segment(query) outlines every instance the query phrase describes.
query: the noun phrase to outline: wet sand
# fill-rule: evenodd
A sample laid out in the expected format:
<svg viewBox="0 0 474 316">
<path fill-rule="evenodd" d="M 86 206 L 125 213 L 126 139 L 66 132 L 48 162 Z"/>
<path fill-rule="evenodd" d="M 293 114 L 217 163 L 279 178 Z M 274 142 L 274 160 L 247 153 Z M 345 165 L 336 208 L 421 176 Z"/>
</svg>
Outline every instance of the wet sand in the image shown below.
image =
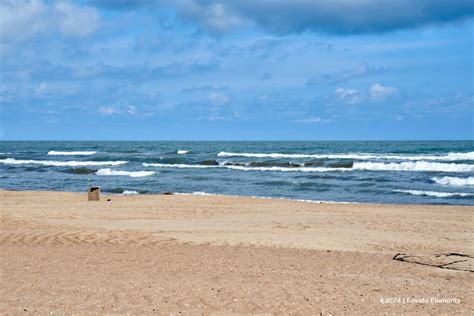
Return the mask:
<svg viewBox="0 0 474 316">
<path fill-rule="evenodd" d="M 100 202 L 88 202 L 86 195 L 77 193 L 0 191 L 0 235 L 1 263 L 0 312 L 13 314 L 28 312 L 168 314 L 187 315 L 242 313 L 269 314 L 394 313 L 472 313 L 474 301 L 472 262 L 470 258 L 444 259 L 443 264 L 460 261 L 442 268 L 431 266 L 441 264 L 435 254 L 456 253 L 474 255 L 472 243 L 474 207 L 409 205 L 322 204 L 283 200 L 220 196 L 155 195 L 125 196 L 103 196 Z M 397 253 L 423 256 L 427 265 L 392 260 Z"/>
</svg>

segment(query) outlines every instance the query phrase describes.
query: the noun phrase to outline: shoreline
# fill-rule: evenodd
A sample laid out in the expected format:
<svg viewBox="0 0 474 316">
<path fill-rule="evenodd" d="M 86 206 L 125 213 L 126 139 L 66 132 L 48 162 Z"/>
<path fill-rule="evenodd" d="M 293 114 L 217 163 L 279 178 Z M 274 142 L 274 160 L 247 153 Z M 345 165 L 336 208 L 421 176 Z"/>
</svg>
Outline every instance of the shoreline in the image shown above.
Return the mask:
<svg viewBox="0 0 474 316">
<path fill-rule="evenodd" d="M 356 313 L 468 313 L 474 302 L 471 285 L 474 280 L 472 258 L 462 258 L 464 263 L 450 263 L 461 260 L 441 255 L 451 253 L 473 255 L 472 240 L 474 207 L 465 206 L 303 203 L 298 201 L 212 195 L 109 195 L 99 201 L 88 201 L 84 193 L 48 191 L 0 191 L 0 246 L 2 250 L 2 284 L 0 288 L 0 311 L 10 313 L 26 311 L 72 313 L 181 313 L 186 315 L 217 313 L 291 313 L 301 314 Z M 428 265 L 394 260 L 397 254 L 406 254 Z M 391 302 L 394 297 L 411 299 L 410 304 Z M 437 302 L 459 302 L 455 303 L 422 303 L 432 298 Z M 435 267 L 441 260 L 451 268 Z"/>
<path fill-rule="evenodd" d="M 315 200 L 303 199 L 295 199 L 283 197 L 250 196 L 212 193 L 198 191 L 190 193 L 165 191 L 160 193 L 116 193 L 104 191 L 101 191 L 101 195 L 106 196 L 156 196 L 173 195 L 180 196 L 178 195 L 189 196 L 213 196 L 218 197 L 241 198 L 271 200 L 280 200 L 292 202 L 319 204 L 331 204 L 354 205 L 391 206 L 398 206 L 402 207 L 407 206 L 437 206 L 470 207 L 474 207 L 474 205 L 460 204 L 432 203 L 387 203 L 360 202 L 348 201 Z M 0 192 L 4 191 L 9 192 L 26 192 L 65 193 L 79 194 L 82 195 L 87 194 L 87 192 L 79 191 L 66 191 L 40 190 L 36 189 L 28 190 L 23 189 L 21 190 L 0 188 Z M 126 190 L 125 188 L 124 192 L 128 191 L 139 192 L 135 190 Z"/>
</svg>

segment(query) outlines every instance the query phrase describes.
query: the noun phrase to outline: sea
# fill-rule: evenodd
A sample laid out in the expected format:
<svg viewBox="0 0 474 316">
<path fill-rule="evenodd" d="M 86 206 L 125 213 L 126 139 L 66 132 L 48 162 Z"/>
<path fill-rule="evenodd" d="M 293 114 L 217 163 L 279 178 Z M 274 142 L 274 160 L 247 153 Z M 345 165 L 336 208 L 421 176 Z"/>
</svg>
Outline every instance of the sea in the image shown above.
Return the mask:
<svg viewBox="0 0 474 316">
<path fill-rule="evenodd" d="M 269 198 L 282 198 L 315 202 L 407 204 L 431 204 L 474 205 L 474 141 L 211 141 L 0 141 L 0 189 L 17 190 L 43 190 L 85 192 L 89 186 L 100 186 L 103 194 L 156 194 L 167 192 L 182 194 L 210 195 L 215 194 Z"/>
</svg>

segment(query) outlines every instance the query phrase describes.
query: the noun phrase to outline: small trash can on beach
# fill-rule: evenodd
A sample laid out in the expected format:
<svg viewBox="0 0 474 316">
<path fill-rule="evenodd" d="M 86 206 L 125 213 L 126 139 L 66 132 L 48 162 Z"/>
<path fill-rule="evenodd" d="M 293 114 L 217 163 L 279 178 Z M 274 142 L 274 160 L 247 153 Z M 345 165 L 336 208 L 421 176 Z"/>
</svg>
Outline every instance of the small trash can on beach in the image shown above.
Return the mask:
<svg viewBox="0 0 474 316">
<path fill-rule="evenodd" d="M 87 191 L 88 195 L 88 201 L 99 201 L 100 199 L 100 187 L 96 186 L 92 187 L 89 187 Z"/>
</svg>

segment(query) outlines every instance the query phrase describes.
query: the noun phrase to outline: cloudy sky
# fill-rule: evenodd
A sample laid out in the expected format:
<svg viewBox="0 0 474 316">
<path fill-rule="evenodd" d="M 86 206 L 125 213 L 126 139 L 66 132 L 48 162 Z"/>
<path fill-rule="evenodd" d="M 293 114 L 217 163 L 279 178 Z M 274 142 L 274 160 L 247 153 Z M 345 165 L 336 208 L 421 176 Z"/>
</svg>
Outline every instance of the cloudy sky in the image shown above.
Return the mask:
<svg viewBox="0 0 474 316">
<path fill-rule="evenodd" d="M 282 140 L 462 139 L 473 139 L 474 79 L 474 6 L 471 0 L 254 0 L 225 1 L 205 0 L 92 0 L 88 1 L 0 0 L 0 139 L 209 140 Z"/>
</svg>

